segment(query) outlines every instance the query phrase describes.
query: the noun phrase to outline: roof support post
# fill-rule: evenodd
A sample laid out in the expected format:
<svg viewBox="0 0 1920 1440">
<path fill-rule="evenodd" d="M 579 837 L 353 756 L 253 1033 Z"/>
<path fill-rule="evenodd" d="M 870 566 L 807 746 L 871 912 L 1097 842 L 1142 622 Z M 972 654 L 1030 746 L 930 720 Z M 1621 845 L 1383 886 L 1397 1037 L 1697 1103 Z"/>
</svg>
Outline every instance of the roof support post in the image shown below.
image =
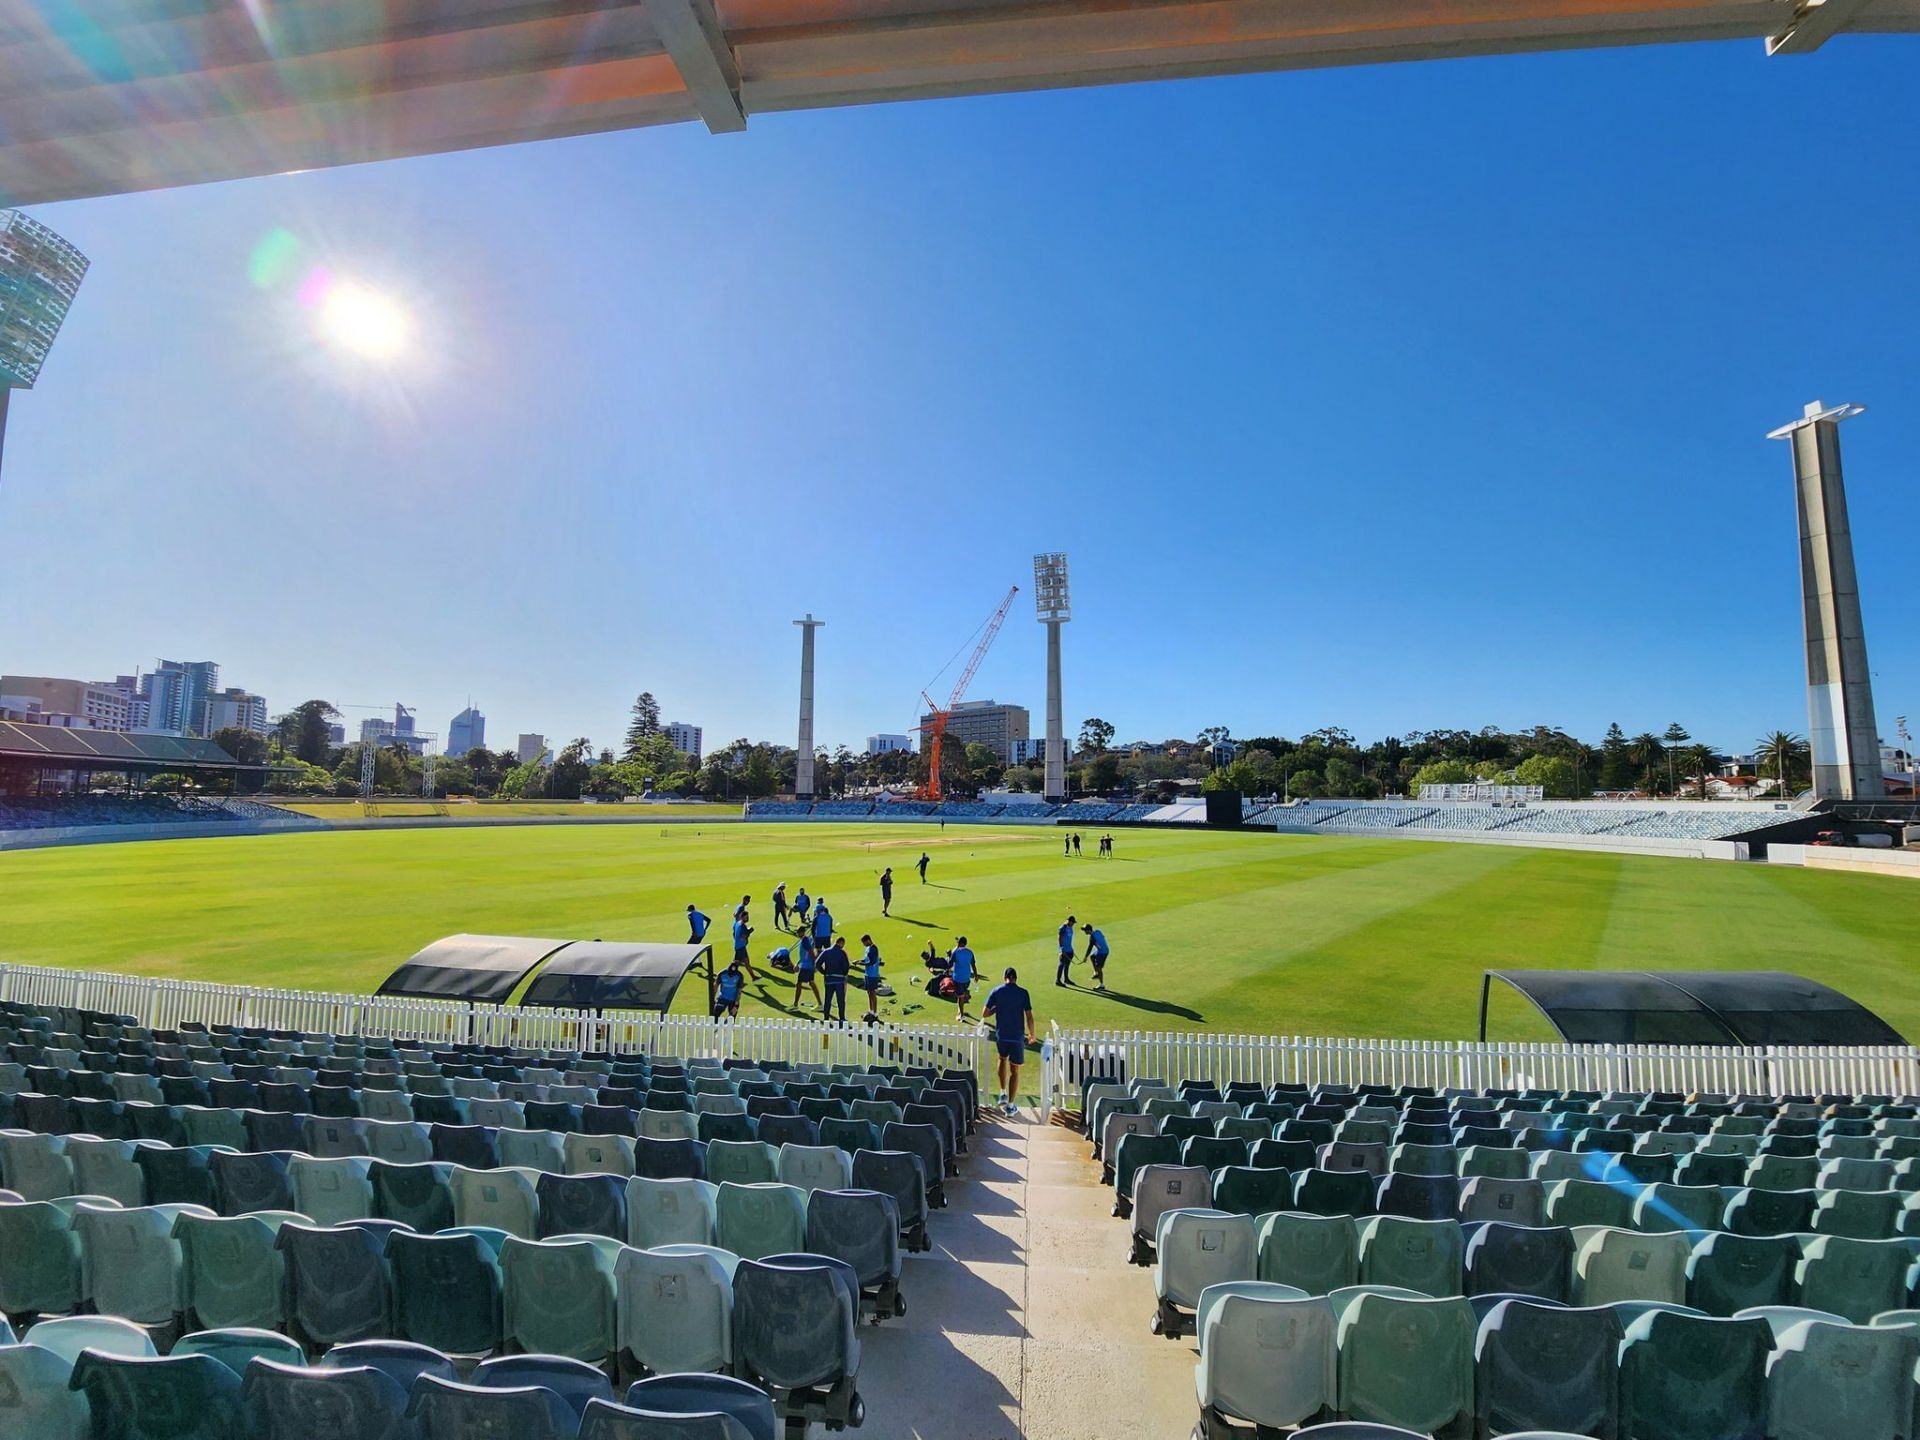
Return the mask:
<svg viewBox="0 0 1920 1440">
<path fill-rule="evenodd" d="M 1816 50 L 1851 22 L 1866 6 L 1868 0 L 1802 0 L 1796 5 L 1792 18 L 1784 29 L 1767 39 L 1768 55 L 1809 53 Z"/>
<path fill-rule="evenodd" d="M 745 131 L 746 121 L 738 67 L 711 0 L 646 0 L 646 11 L 662 43 L 677 68 L 698 111 L 712 134 Z"/>
</svg>

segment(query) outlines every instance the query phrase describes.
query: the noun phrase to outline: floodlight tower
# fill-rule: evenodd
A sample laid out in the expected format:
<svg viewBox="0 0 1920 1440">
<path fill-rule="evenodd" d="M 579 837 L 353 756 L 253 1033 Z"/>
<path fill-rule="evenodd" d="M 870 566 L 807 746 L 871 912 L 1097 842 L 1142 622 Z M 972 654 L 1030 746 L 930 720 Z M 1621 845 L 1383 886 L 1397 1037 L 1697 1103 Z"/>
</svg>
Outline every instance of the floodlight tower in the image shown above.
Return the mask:
<svg viewBox="0 0 1920 1440">
<path fill-rule="evenodd" d="M 0 210 L 0 445 L 3 449 L 8 399 L 13 389 L 33 387 L 89 265 L 87 258 L 54 231 L 14 209 Z"/>
<path fill-rule="evenodd" d="M 1061 626 L 1071 619 L 1067 555 L 1058 552 L 1036 555 L 1033 561 L 1037 618 L 1047 629 L 1047 689 L 1044 781 L 1043 798 L 1049 803 L 1063 803 L 1067 798 L 1061 669 Z"/>
<path fill-rule="evenodd" d="M 824 624 L 807 613 L 805 618 L 791 622 L 802 629 L 800 704 L 796 762 L 796 800 L 812 801 L 814 786 L 814 683 L 815 630 Z"/>
<path fill-rule="evenodd" d="M 1787 439 L 1792 447 L 1799 526 L 1809 710 L 1809 742 L 1815 798 L 1846 801 L 1877 799 L 1885 790 L 1838 438 L 1839 423 L 1863 412 L 1864 406 L 1845 404 L 1828 408 L 1817 401 L 1805 406 L 1803 417 L 1769 433 L 1768 439 Z"/>
</svg>

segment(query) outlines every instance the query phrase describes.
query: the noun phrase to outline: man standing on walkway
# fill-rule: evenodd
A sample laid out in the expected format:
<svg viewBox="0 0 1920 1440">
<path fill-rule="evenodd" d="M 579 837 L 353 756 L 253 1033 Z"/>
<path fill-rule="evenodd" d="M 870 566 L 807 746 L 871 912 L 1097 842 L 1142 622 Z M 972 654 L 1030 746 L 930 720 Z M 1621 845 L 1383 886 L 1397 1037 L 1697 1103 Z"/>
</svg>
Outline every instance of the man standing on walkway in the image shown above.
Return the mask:
<svg viewBox="0 0 1920 1440">
<path fill-rule="evenodd" d="M 687 909 L 687 916 L 690 930 L 688 944 L 695 945 L 702 943 L 711 923 L 710 917 L 698 910 L 694 904 L 688 904 Z"/>
<path fill-rule="evenodd" d="M 840 1022 L 846 1022 L 846 994 L 851 964 L 845 949 L 844 938 L 834 937 L 831 944 L 819 958 L 819 970 L 824 982 L 825 992 L 821 1013 L 824 1019 L 831 1019 L 837 1003 Z"/>
<path fill-rule="evenodd" d="M 924 850 L 917 863 L 917 868 L 920 880 L 923 885 L 927 883 L 927 872 L 930 861 L 930 856 Z"/>
<path fill-rule="evenodd" d="M 1097 991 L 1105 992 L 1104 970 L 1109 954 L 1108 943 L 1103 933 L 1089 922 L 1082 928 L 1087 937 L 1085 958 L 1091 963 Z"/>
<path fill-rule="evenodd" d="M 1076 937 L 1075 933 L 1076 917 L 1070 914 L 1058 930 L 1058 959 L 1056 977 L 1056 986 L 1071 986 L 1070 970 L 1075 958 Z"/>
<path fill-rule="evenodd" d="M 1004 973 L 1004 982 L 988 996 L 982 1016 L 993 1023 L 998 1057 L 997 1073 L 1000 1087 L 998 1103 L 1009 1110 L 1017 1108 L 1019 1096 L 1019 1076 L 1027 1047 L 1035 1043 L 1035 1022 L 1029 993 L 1017 984 L 1017 971 L 1009 966 Z"/>
<path fill-rule="evenodd" d="M 887 867 L 882 873 L 879 882 L 879 886 L 883 907 L 883 917 L 890 916 L 890 906 L 893 890 L 893 877 L 891 867 Z"/>
</svg>

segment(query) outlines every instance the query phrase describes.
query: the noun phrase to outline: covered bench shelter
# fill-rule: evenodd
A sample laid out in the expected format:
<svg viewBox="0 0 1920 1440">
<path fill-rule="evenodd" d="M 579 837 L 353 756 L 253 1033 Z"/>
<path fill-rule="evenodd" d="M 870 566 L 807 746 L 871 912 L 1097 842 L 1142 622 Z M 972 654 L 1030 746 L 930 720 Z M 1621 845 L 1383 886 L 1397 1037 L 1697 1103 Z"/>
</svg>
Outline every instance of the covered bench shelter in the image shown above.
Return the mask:
<svg viewBox="0 0 1920 1440">
<path fill-rule="evenodd" d="M 468 934 L 462 933 L 437 940 L 400 965 L 375 992 L 385 996 L 455 1000 L 475 1004 L 504 1005 L 531 975 L 518 1003 L 521 1007 L 601 1011 L 614 1010 L 668 1011 L 683 979 L 697 967 L 704 966 L 710 1010 L 715 980 L 712 945 L 647 943 Z"/>
<path fill-rule="evenodd" d="M 0 721 L 0 795 L 62 794 L 93 789 L 102 776 L 119 776 L 130 791 L 134 780 L 161 774 L 179 774 L 208 789 L 234 793 L 244 771 L 254 787 L 262 777 L 285 767 L 241 763 L 214 741 L 201 738 Z"/>
<path fill-rule="evenodd" d="M 1523 994 L 1568 1043 L 1748 1046 L 1903 1046 L 1908 1042 L 1884 1020 L 1845 994 L 1805 977 L 1779 971 L 1611 971 L 1569 970 L 1490 970 L 1483 973 L 1479 1038 L 1486 1042 L 1490 986 L 1498 979 Z"/>
</svg>

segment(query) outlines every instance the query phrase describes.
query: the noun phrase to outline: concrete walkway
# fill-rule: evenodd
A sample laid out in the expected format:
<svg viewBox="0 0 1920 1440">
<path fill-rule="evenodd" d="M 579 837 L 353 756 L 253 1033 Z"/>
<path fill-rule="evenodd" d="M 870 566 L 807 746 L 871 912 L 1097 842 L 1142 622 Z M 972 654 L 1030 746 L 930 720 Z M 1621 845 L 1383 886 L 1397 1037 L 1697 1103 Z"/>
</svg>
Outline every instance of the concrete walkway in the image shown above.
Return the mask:
<svg viewBox="0 0 1920 1440">
<path fill-rule="evenodd" d="M 1040 1123 L 1028 1109 L 1017 1120 L 983 1123 L 962 1163 L 963 1178 L 948 1182 L 949 1207 L 932 1217 L 933 1252 L 908 1259 L 903 1280 L 910 1313 L 902 1320 L 863 1330 L 862 1384 L 868 1419 L 863 1434 L 911 1440 L 1186 1440 L 1196 1420 L 1193 1341 L 1163 1341 L 1148 1332 L 1154 1305 L 1151 1271 L 1126 1264 L 1127 1226 L 1110 1217 L 1111 1196 L 1078 1133 Z"/>
</svg>

